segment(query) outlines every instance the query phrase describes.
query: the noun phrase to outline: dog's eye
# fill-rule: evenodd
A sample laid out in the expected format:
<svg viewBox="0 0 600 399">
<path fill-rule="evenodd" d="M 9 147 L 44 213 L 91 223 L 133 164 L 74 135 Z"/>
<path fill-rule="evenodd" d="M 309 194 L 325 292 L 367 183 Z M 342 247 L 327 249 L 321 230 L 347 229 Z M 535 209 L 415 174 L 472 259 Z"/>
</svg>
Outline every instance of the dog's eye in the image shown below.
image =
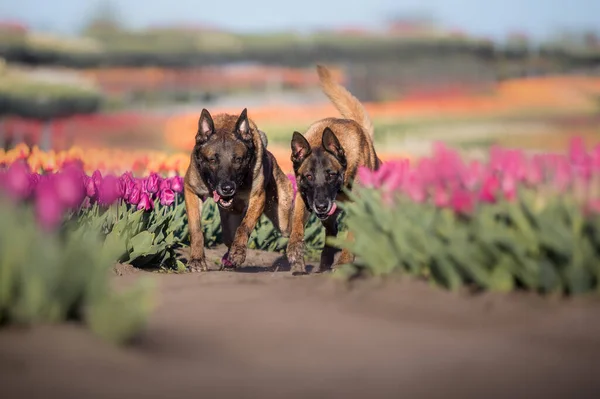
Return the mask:
<svg viewBox="0 0 600 399">
<path fill-rule="evenodd" d="M 234 163 L 240 164 L 242 162 L 242 158 L 240 157 L 234 157 L 234 160 L 233 158 Z"/>
<path fill-rule="evenodd" d="M 335 172 L 328 172 L 328 177 L 331 179 L 333 179 L 337 177 L 337 173 Z"/>
<path fill-rule="evenodd" d="M 309 174 L 307 175 L 305 175 L 305 177 L 308 181 L 312 181 L 313 180 L 313 176 Z"/>
<path fill-rule="evenodd" d="M 214 165 L 216 165 L 218 161 L 217 160 L 216 158 L 212 158 L 208 159 L 209 164 Z"/>
</svg>

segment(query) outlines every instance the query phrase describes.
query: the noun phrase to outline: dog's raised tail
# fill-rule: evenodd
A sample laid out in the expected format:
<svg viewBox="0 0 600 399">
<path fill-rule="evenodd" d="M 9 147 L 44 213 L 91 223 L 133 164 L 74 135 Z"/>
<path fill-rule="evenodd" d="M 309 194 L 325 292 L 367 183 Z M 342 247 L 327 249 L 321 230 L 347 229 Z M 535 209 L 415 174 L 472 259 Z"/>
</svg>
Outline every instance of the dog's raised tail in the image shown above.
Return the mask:
<svg viewBox="0 0 600 399">
<path fill-rule="evenodd" d="M 343 118 L 350 119 L 356 121 L 369 135 L 373 140 L 374 132 L 374 126 L 366 110 L 359 100 L 350 93 L 346 88 L 335 82 L 329 69 L 322 65 L 317 65 L 317 71 L 319 78 L 321 87 L 323 91 L 334 105 Z"/>
</svg>

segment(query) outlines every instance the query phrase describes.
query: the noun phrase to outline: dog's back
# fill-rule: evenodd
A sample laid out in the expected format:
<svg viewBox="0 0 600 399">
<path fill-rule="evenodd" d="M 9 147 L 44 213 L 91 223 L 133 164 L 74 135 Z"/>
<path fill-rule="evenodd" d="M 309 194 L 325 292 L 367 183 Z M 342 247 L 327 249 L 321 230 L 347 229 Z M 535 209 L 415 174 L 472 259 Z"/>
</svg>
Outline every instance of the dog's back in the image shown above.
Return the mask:
<svg viewBox="0 0 600 399">
<path fill-rule="evenodd" d="M 320 147 L 324 129 L 329 128 L 334 132 L 345 152 L 348 164 L 348 170 L 346 174 L 346 183 L 351 183 L 359 166 L 365 166 L 371 169 L 377 169 L 381 163 L 376 153 L 373 142 L 374 126 L 366 110 L 359 100 L 350 93 L 346 88 L 335 82 L 331 73 L 326 67 L 318 65 L 317 70 L 322 90 L 341 114 L 342 118 L 326 118 L 313 123 L 305 133 L 305 137 L 312 147 Z"/>
</svg>

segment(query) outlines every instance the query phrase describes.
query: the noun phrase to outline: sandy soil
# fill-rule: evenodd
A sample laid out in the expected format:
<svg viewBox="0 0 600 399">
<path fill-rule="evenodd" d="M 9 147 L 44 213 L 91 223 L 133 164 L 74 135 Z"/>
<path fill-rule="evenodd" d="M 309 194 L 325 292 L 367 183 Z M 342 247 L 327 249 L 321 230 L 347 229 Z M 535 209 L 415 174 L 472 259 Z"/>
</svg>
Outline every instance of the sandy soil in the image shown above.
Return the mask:
<svg viewBox="0 0 600 399">
<path fill-rule="evenodd" d="M 251 252 L 245 268 L 238 272 L 211 272 L 200 274 L 154 274 L 159 283 L 158 307 L 140 341 L 125 349 L 113 348 L 77 326 L 45 326 L 27 330 L 12 328 L 0 332 L 0 379 L 2 398 L 307 398 L 483 398 L 523 398 L 600 397 L 600 303 L 597 299 L 559 300 L 528 295 L 450 294 L 417 281 L 370 281 L 349 286 L 336 282 L 327 275 L 292 277 L 285 272 L 286 264 L 275 254 Z M 114 283 L 123 286 L 148 273 L 120 266 Z M 216 261 L 224 249 L 216 249 L 208 255 Z M 275 263 L 281 271 L 272 271 Z"/>
</svg>

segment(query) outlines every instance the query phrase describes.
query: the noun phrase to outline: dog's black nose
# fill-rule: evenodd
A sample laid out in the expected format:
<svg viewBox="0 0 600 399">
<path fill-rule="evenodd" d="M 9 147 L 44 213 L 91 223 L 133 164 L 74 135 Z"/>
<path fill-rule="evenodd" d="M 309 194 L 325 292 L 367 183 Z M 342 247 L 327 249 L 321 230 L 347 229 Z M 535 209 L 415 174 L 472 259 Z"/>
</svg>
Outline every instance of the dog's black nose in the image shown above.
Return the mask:
<svg viewBox="0 0 600 399">
<path fill-rule="evenodd" d="M 324 213 L 328 211 L 329 207 L 329 203 L 327 202 L 315 202 L 315 210 L 319 213 Z"/>
<path fill-rule="evenodd" d="M 230 196 L 234 194 L 236 189 L 236 186 L 234 182 L 225 182 L 221 184 L 221 191 L 222 195 L 226 196 Z"/>
</svg>

